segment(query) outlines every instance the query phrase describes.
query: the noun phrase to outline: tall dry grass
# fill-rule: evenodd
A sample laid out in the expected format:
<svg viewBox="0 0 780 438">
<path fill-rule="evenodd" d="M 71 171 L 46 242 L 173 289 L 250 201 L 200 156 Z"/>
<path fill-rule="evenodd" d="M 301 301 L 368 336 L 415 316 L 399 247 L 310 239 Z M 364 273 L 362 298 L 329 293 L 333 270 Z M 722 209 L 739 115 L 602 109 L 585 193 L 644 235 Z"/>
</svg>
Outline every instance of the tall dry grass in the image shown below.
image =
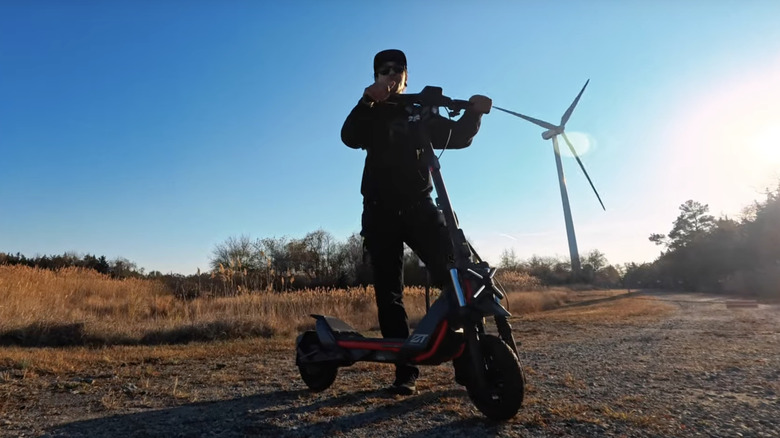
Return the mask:
<svg viewBox="0 0 780 438">
<path fill-rule="evenodd" d="M 533 291 L 542 289 L 541 281 L 537 278 L 532 276 L 527 273 L 509 270 L 499 270 L 495 277 L 499 285 L 508 291 Z"/>
<path fill-rule="evenodd" d="M 323 314 L 341 318 L 360 331 L 378 330 L 373 287 L 335 290 L 315 289 L 283 293 L 264 291 L 228 297 L 210 297 L 187 300 L 176 299 L 159 281 L 148 279 L 116 279 L 84 268 L 67 268 L 55 271 L 19 266 L 0 266 L 0 345 L 51 346 L 97 344 L 155 344 L 261 336 L 290 336 L 313 326 L 312 314 Z M 521 289 L 539 286 L 533 278 L 509 272 L 498 279 L 508 292 L 508 308 L 514 315 L 553 309 L 572 300 L 574 292 L 562 290 L 528 291 Z M 423 288 L 406 288 L 404 300 L 412 325 L 425 315 L 425 293 Z M 438 290 L 432 289 L 432 301 L 438 294 Z"/>
<path fill-rule="evenodd" d="M 0 344 L 42 345 L 59 345 L 91 343 L 104 344 L 158 343 L 251 336 L 290 335 L 312 325 L 311 313 L 318 313 L 340 317 L 361 331 L 375 328 L 377 319 L 372 287 L 343 290 L 309 290 L 286 293 L 258 292 L 231 297 L 178 300 L 157 281 L 145 279 L 114 279 L 94 271 L 80 268 L 68 268 L 54 271 L 18 266 L 0 266 Z M 425 311 L 424 289 L 411 287 L 405 293 L 405 303 L 411 320 L 420 319 Z"/>
</svg>

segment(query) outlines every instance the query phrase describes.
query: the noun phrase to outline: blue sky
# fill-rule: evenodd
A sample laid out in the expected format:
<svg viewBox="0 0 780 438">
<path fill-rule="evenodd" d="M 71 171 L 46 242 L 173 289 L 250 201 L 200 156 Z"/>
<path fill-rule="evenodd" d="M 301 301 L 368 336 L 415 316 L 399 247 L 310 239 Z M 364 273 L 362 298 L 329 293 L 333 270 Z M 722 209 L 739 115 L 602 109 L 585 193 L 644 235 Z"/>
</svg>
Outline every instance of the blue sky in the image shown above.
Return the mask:
<svg viewBox="0 0 780 438">
<path fill-rule="evenodd" d="M 231 236 L 298 237 L 322 227 L 340 240 L 359 230 L 361 199 L 359 191 L 364 152 L 345 147 L 338 136 L 344 119 L 372 79 L 371 61 L 375 52 L 389 47 L 405 50 L 409 63 L 409 92 L 434 84 L 453 97 L 488 94 L 497 105 L 555 123 L 588 78 L 591 82 L 566 127 L 608 209 L 603 212 L 573 158 L 563 157 L 580 253 L 599 248 L 612 263 L 652 261 L 660 250 L 646 239 L 651 232 L 668 232 L 682 202 L 690 198 L 708 204 L 714 214 L 735 217 L 780 176 L 780 1 L 628 1 L 494 2 L 224 1 L 194 1 L 4 1 L 0 11 L 0 251 L 29 255 L 74 252 L 129 258 L 148 270 L 184 273 L 206 268 L 213 247 Z M 463 229 L 482 256 L 495 262 L 503 249 L 513 248 L 519 257 L 567 255 L 568 251 L 551 143 L 540 138 L 541 128 L 495 110 L 483 118 L 482 129 L 469 149 L 444 152 L 442 172 Z"/>
</svg>

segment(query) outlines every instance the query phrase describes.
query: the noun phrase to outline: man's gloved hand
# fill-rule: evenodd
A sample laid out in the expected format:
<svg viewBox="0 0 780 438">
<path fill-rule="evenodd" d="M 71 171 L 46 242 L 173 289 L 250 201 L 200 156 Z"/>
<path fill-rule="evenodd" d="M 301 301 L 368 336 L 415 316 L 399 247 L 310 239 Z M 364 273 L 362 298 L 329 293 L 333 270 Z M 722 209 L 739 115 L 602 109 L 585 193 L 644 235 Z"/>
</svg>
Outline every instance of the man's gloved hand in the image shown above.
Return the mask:
<svg viewBox="0 0 780 438">
<path fill-rule="evenodd" d="M 473 104 L 470 110 L 482 114 L 488 114 L 492 107 L 492 100 L 486 96 L 480 95 L 473 95 L 468 101 Z"/>
<path fill-rule="evenodd" d="M 394 90 L 396 84 L 395 81 L 389 80 L 391 81 L 386 80 L 382 77 L 379 77 L 374 83 L 365 89 L 364 94 L 364 99 L 367 98 L 373 102 L 382 102 L 386 100 Z"/>
</svg>

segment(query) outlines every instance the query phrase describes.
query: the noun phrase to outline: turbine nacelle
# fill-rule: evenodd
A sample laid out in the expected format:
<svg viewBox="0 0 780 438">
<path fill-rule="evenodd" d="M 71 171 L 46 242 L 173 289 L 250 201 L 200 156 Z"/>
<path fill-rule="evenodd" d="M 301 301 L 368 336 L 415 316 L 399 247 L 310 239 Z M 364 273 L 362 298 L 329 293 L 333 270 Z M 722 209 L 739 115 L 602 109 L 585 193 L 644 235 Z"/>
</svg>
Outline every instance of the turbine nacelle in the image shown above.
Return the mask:
<svg viewBox="0 0 780 438">
<path fill-rule="evenodd" d="M 561 133 L 562 131 L 555 129 L 551 129 L 542 133 L 542 137 L 544 140 L 548 140 L 557 135 Z"/>
</svg>

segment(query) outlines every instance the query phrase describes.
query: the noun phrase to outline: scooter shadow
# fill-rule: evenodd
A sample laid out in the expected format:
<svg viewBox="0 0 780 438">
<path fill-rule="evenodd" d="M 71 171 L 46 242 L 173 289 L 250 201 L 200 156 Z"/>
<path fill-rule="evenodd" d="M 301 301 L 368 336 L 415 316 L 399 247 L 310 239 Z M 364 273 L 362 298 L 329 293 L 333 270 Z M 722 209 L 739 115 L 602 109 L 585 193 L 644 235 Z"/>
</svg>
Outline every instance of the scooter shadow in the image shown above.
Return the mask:
<svg viewBox="0 0 780 438">
<path fill-rule="evenodd" d="M 334 397 L 326 393 L 314 394 L 307 390 L 283 390 L 223 401 L 195 403 L 165 409 L 133 413 L 73 422 L 50 428 L 44 437 L 152 437 L 161 436 L 194 437 L 207 436 L 230 437 L 257 437 L 328 436 L 348 433 L 353 430 L 367 428 L 436 402 L 443 397 L 465 395 L 462 389 L 451 389 L 424 393 L 414 396 L 399 398 L 397 403 L 371 405 L 369 399 L 399 397 L 382 390 L 367 390 L 339 395 Z M 364 407 L 357 413 L 355 406 Z M 459 422 L 449 423 L 456 426 Z"/>
</svg>

